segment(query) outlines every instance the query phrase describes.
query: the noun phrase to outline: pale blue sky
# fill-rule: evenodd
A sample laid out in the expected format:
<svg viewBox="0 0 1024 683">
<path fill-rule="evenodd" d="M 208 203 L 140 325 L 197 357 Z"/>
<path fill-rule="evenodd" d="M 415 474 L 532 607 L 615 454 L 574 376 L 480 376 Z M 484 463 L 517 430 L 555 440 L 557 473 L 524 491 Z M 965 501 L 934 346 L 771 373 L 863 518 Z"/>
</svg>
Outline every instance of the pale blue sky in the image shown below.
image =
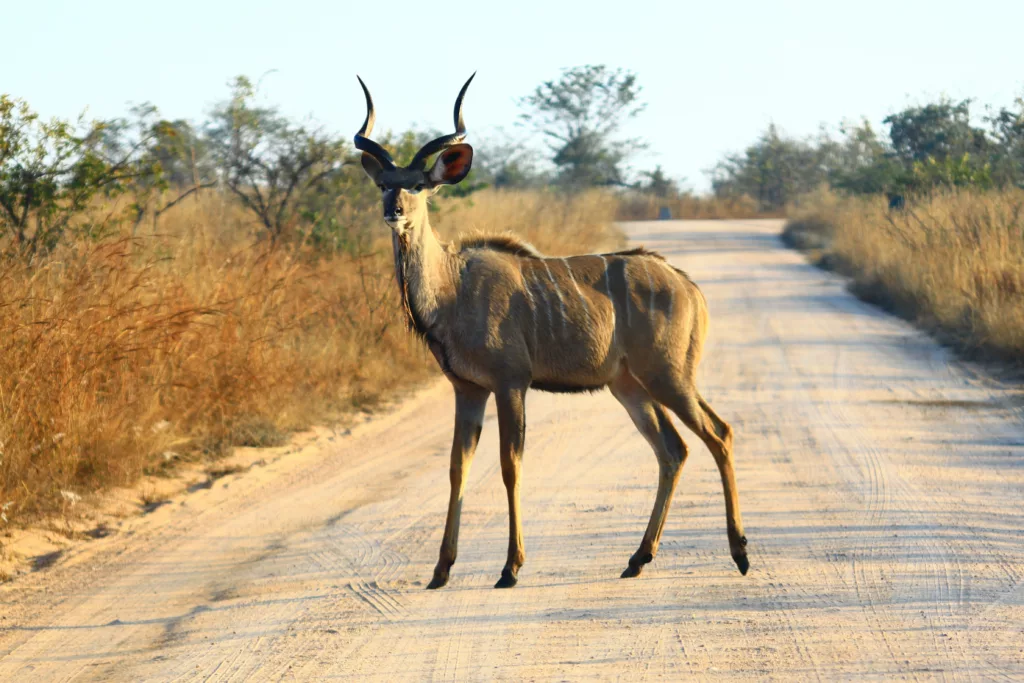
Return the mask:
<svg viewBox="0 0 1024 683">
<path fill-rule="evenodd" d="M 471 71 L 479 71 L 464 105 L 472 142 L 483 143 L 500 125 L 512 131 L 518 112 L 515 100 L 564 67 L 592 63 L 626 67 L 638 73 L 649 108 L 626 131 L 647 137 L 653 148 L 632 163 L 638 169 L 660 164 L 698 189 L 708 187 L 703 171 L 727 152 L 740 149 L 772 120 L 792 134 L 805 135 L 849 117 L 864 115 L 876 122 L 897 108 L 944 94 L 1005 106 L 1024 91 L 1024 2 L 862 1 L 856 2 L 564 2 L 525 0 L 510 3 L 350 2 L 344 0 L 127 2 L 123 0 L 2 2 L 0 66 L 0 91 L 23 97 L 45 115 L 73 116 L 86 105 L 96 118 L 121 115 L 129 102 L 153 101 L 167 117 L 197 119 L 227 92 L 226 82 L 237 73 L 255 76 L 276 68 L 263 82 L 262 96 L 294 116 L 310 115 L 332 130 L 353 134 L 365 113 L 355 73 L 367 80 L 378 107 L 378 127 L 400 130 L 413 125 L 448 130 L 453 97 Z"/>
</svg>

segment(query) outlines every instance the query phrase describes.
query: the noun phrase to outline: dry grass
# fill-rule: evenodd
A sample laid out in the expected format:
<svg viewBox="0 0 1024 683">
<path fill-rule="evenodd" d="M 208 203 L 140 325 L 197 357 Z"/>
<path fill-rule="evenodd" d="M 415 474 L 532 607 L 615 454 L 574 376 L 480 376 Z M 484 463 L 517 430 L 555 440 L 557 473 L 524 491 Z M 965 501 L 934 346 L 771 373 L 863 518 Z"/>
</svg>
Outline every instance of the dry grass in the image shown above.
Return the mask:
<svg viewBox="0 0 1024 683">
<path fill-rule="evenodd" d="M 456 231 L 465 234 L 501 231 L 510 231 L 526 239 L 545 254 L 564 255 L 599 249 L 614 249 L 625 245 L 625 236 L 613 222 L 618 208 L 618 200 L 607 192 L 593 191 L 567 196 L 544 191 L 530 192 L 487 190 L 474 194 L 468 199 L 439 199 L 440 216 L 430 220 L 446 239 L 454 238 Z"/>
<path fill-rule="evenodd" d="M 910 319 L 971 356 L 1021 363 L 1024 358 L 1024 190 L 984 192 L 962 190 L 909 201 L 905 210 L 889 212 L 885 198 L 842 198 L 823 190 L 794 208 L 784 236 L 797 247 L 819 251 L 824 263 L 852 277 L 852 289 L 860 296 Z"/>
<path fill-rule="evenodd" d="M 756 200 L 745 196 L 732 198 L 704 197 L 685 194 L 673 197 L 658 197 L 652 194 L 630 192 L 621 199 L 618 214 L 619 220 L 653 220 L 658 218 L 662 207 L 668 207 L 672 219 L 735 219 L 775 217 L 775 214 L 759 212 Z"/>
<path fill-rule="evenodd" d="M 31 267 L 18 260 L 0 260 L 0 501 L 9 524 L 64 510 L 92 491 L 128 484 L 145 472 L 156 472 L 180 459 L 165 456 L 171 449 L 186 459 L 219 455 L 234 445 L 272 445 L 287 432 L 330 419 L 399 391 L 434 372 L 423 349 L 404 328 L 393 283 L 386 226 L 380 225 L 379 238 L 364 257 L 315 255 L 305 247 L 273 248 L 253 238 L 249 218 L 234 205 L 212 194 L 199 202 L 187 202 L 162 220 L 159 233 L 71 243 Z M 611 222 L 615 201 L 602 196 L 568 201 L 549 194 L 480 193 L 467 200 L 442 200 L 438 225 L 444 230 L 516 230 L 551 252 L 590 250 L 622 241 Z"/>
<path fill-rule="evenodd" d="M 801 197 L 799 201 L 789 206 L 787 212 L 787 220 L 782 238 L 793 247 L 811 252 L 818 256 L 831 245 L 834 231 L 840 220 L 840 210 L 846 206 L 843 198 L 823 185 L 813 192 Z"/>
</svg>

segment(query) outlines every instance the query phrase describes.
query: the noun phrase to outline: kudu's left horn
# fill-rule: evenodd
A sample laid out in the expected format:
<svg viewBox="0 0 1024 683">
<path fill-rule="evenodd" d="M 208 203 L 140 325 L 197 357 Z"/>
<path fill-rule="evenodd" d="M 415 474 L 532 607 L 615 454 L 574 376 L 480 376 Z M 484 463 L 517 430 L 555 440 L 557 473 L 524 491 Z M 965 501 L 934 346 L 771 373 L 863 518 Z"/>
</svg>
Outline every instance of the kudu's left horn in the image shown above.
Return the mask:
<svg viewBox="0 0 1024 683">
<path fill-rule="evenodd" d="M 388 170 L 394 170 L 396 166 L 388 152 L 382 147 L 368 137 L 372 131 L 375 121 L 375 110 L 371 95 L 362 79 L 357 74 L 357 78 L 362 88 L 365 96 L 367 111 L 366 117 L 362 126 L 355 136 L 354 143 L 356 148 L 373 156 Z"/>
</svg>

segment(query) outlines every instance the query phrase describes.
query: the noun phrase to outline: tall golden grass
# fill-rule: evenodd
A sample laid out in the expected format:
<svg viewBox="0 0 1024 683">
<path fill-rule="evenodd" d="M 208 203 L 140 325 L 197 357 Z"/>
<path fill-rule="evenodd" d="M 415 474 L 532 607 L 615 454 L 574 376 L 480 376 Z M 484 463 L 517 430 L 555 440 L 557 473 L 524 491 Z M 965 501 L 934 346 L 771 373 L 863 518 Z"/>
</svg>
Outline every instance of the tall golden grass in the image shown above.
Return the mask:
<svg viewBox="0 0 1024 683">
<path fill-rule="evenodd" d="M 629 192 L 621 198 L 618 215 L 620 220 L 651 220 L 659 218 L 661 207 L 668 208 L 672 219 L 737 219 L 774 217 L 775 214 L 760 212 L 756 201 L 747 196 L 731 197 L 700 196 L 685 194 L 667 197 L 659 197 L 651 193 Z"/>
<path fill-rule="evenodd" d="M 852 289 L 860 296 L 912 320 L 971 356 L 1024 363 L 1024 190 L 989 191 L 957 190 L 908 201 L 904 210 L 890 211 L 885 197 L 845 198 L 823 189 L 792 207 L 784 237 L 798 247 L 817 251 L 825 263 L 852 277 Z"/>
<path fill-rule="evenodd" d="M 438 201 L 440 216 L 431 222 L 445 238 L 454 239 L 458 234 L 487 233 L 506 231 L 512 232 L 529 241 L 544 253 L 554 255 L 565 255 L 593 249 L 612 249 L 626 245 L 625 236 L 614 222 L 618 207 L 618 199 L 610 193 L 594 190 L 571 195 L 564 195 L 547 191 L 516 191 L 486 190 L 472 195 L 467 199 L 442 199 Z"/>
<path fill-rule="evenodd" d="M 233 201 L 211 194 L 168 213 L 154 230 L 141 235 L 119 234 L 97 241 L 70 241 L 41 261 L 0 260 L 0 505 L 11 524 L 58 510 L 79 496 L 111 486 L 128 484 L 144 472 L 157 472 L 177 455 L 184 458 L 213 457 L 234 445 L 263 445 L 279 441 L 285 432 L 336 418 L 347 411 L 398 392 L 434 372 L 423 349 L 404 328 L 393 282 L 388 229 L 382 224 L 362 256 L 314 254 L 307 246 L 273 246 L 255 238 L 250 219 Z M 516 231 L 543 250 L 560 253 L 618 246 L 623 238 L 614 226 L 615 200 L 601 194 L 567 198 L 545 193 L 482 192 L 467 199 L 440 199 L 438 225 L 447 235 L 468 231 Z"/>
</svg>

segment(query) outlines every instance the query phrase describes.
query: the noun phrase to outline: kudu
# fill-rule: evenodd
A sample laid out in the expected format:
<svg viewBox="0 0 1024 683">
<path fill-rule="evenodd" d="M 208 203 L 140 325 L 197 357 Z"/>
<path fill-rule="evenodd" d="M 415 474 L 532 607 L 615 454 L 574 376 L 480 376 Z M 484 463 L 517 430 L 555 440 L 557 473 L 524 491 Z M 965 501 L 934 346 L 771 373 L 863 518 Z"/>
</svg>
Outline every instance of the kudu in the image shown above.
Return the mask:
<svg viewBox="0 0 1024 683">
<path fill-rule="evenodd" d="M 455 422 L 450 468 L 451 493 L 439 560 L 428 588 L 445 586 L 456 557 L 464 485 L 481 430 L 486 402 L 493 392 L 498 412 L 501 472 L 508 498 L 510 533 L 507 560 L 496 587 L 513 587 L 524 560 L 519 490 L 525 431 L 524 395 L 531 388 L 554 392 L 596 391 L 608 387 L 654 450 L 661 470 L 656 498 L 647 531 L 622 576 L 634 577 L 655 557 L 672 495 L 688 450 L 668 417 L 667 407 L 705 442 L 717 464 L 724 487 L 728 538 L 733 559 L 744 575 L 749 568 L 733 467 L 732 430 L 696 391 L 695 376 L 708 325 L 707 305 L 701 292 L 685 273 L 670 266 L 660 255 L 643 249 L 560 258 L 546 258 L 529 245 L 509 237 L 477 238 L 454 244 L 441 243 L 428 221 L 427 199 L 442 186 L 460 182 L 470 171 L 474 150 L 466 142 L 462 106 L 472 75 L 458 94 L 454 110 L 455 132 L 428 142 L 404 168 L 396 165 L 387 151 L 369 138 L 375 121 L 374 102 L 361 78 L 368 113 L 355 138 L 364 170 L 382 192 L 384 220 L 391 227 L 395 268 L 402 303 L 411 328 L 426 342 L 455 391 Z M 426 164 L 432 155 L 438 156 L 428 170 Z"/>
</svg>

